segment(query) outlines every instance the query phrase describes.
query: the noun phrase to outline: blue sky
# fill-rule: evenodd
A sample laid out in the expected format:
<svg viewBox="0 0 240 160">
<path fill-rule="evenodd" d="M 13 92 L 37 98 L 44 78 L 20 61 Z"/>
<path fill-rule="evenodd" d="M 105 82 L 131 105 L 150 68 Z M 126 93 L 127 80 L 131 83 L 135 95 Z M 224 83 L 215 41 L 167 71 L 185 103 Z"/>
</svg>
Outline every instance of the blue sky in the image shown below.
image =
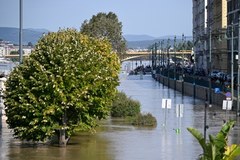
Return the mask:
<svg viewBox="0 0 240 160">
<path fill-rule="evenodd" d="M 180 35 L 183 33 L 188 36 L 192 35 L 192 0 L 23 0 L 23 28 L 28 28 L 47 29 L 51 31 L 56 31 L 60 28 L 74 28 L 79 29 L 84 20 L 89 20 L 92 16 L 100 12 L 104 12 L 107 13 L 111 11 L 115 13 L 123 25 L 123 34 L 144 34 L 156 37 L 170 35 Z M 0 27 L 19 27 L 19 0 L 0 0 Z"/>
</svg>

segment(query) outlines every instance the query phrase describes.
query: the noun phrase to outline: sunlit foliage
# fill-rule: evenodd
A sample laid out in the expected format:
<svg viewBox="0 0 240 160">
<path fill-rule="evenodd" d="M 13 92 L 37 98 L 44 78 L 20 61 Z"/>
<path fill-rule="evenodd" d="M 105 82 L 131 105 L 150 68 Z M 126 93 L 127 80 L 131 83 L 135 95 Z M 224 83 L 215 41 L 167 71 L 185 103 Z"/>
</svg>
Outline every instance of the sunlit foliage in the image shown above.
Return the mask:
<svg viewBox="0 0 240 160">
<path fill-rule="evenodd" d="M 108 14 L 104 13 L 101 12 L 96 15 L 93 15 L 91 19 L 88 21 L 89 20 L 85 20 L 81 27 L 81 33 L 91 36 L 89 37 L 104 38 L 108 39 L 112 46 L 113 50 L 115 50 L 121 59 L 121 56 L 125 53 L 126 49 L 126 41 L 123 36 L 122 33 L 122 25 L 121 21 L 120 23 L 116 14 L 112 12 L 106 13 Z"/>
<path fill-rule="evenodd" d="M 60 130 L 66 131 L 66 137 L 70 137 L 73 132 L 79 130 L 88 130 L 96 126 L 96 120 L 104 118 L 109 114 L 109 107 L 116 92 L 116 87 L 119 83 L 118 75 L 120 66 L 118 57 L 112 51 L 111 45 L 106 41 L 88 37 L 73 29 L 65 29 L 54 33 L 50 33 L 40 39 L 35 48 L 35 50 L 27 60 L 12 71 L 6 83 L 5 102 L 7 121 L 10 128 L 13 129 L 15 137 L 28 140 L 37 141 L 43 141 L 48 139 L 55 135 L 59 135 Z"/>
</svg>

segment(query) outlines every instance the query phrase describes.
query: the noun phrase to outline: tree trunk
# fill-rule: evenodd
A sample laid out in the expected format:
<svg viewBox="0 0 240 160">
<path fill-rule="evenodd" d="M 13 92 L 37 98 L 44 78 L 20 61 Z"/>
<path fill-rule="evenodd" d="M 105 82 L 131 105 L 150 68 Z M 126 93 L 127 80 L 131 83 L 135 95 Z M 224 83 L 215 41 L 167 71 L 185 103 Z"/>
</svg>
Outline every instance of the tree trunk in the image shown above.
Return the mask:
<svg viewBox="0 0 240 160">
<path fill-rule="evenodd" d="M 69 138 L 70 137 L 66 138 L 66 128 L 65 130 L 66 124 L 66 109 L 62 118 L 63 128 L 59 130 L 59 145 L 62 147 L 66 147 L 67 143 L 69 139 Z"/>
<path fill-rule="evenodd" d="M 69 138 L 70 137 L 66 138 L 66 130 L 64 129 L 60 129 L 59 132 L 60 130 L 59 135 L 60 133 L 59 138 L 59 146 L 62 147 L 66 147 L 66 146 L 68 142 Z"/>
</svg>

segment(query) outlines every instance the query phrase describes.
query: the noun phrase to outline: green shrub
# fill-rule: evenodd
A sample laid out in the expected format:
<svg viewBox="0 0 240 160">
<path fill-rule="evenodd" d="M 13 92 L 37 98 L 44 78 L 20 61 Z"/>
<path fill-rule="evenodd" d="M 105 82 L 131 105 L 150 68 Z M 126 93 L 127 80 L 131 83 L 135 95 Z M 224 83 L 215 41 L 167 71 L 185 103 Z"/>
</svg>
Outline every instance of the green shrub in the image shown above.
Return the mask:
<svg viewBox="0 0 240 160">
<path fill-rule="evenodd" d="M 144 114 L 139 113 L 137 116 L 132 119 L 132 124 L 138 126 L 151 126 L 153 127 L 157 125 L 157 121 L 155 117 L 150 113 Z"/>
<path fill-rule="evenodd" d="M 126 95 L 126 94 L 122 92 L 118 92 L 118 93 L 115 98 L 111 107 L 111 116 L 114 117 L 122 117 L 135 116 L 139 114 L 140 112 L 140 102 L 132 99 Z"/>
</svg>

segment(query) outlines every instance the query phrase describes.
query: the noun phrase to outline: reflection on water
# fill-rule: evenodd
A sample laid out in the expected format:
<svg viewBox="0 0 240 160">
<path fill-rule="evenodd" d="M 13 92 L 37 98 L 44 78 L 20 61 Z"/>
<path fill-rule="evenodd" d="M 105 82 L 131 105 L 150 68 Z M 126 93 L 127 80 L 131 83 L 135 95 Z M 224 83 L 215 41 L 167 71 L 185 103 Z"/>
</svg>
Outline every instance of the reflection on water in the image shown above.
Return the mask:
<svg viewBox="0 0 240 160">
<path fill-rule="evenodd" d="M 118 89 L 125 92 L 126 94 L 134 99 L 139 100 L 141 104 L 141 111 L 146 113 L 149 112 L 156 117 L 158 124 L 156 128 L 139 128 L 128 125 L 116 119 L 112 120 L 110 119 L 103 121 L 96 134 L 82 134 L 75 136 L 70 140 L 70 144 L 65 148 L 61 148 L 53 146 L 41 145 L 29 146 L 23 145 L 11 137 L 9 131 L 4 127 L 1 132 L 0 139 L 1 137 L 0 147 L 1 159 L 8 160 L 24 160 L 28 159 L 35 160 L 99 160 L 144 160 L 148 159 L 153 160 L 188 160 L 197 159 L 198 155 L 202 153 L 202 150 L 195 139 L 192 136 L 186 129 L 188 127 L 194 127 L 203 132 L 204 112 L 204 106 L 205 102 L 200 100 L 195 100 L 191 97 L 187 96 L 182 96 L 181 93 L 174 91 L 152 80 L 151 76 L 143 76 L 142 80 L 138 75 L 134 76 L 121 75 L 121 84 Z M 235 113 L 222 111 L 220 107 L 213 106 L 212 108 L 207 108 L 207 123 L 209 127 L 207 134 L 214 134 L 218 132 L 225 118 L 230 119 L 235 119 Z M 240 134 L 239 122 L 230 133 L 229 140 L 230 143 L 240 143 L 238 138 Z M 166 111 L 166 124 L 164 127 L 165 111 L 161 105 L 162 98 L 172 98 L 172 108 Z M 180 119 L 176 117 L 176 104 L 180 104 L 184 103 L 184 110 L 183 117 Z M 180 128 L 180 133 L 175 132 L 177 128 Z"/>
<path fill-rule="evenodd" d="M 65 148 L 40 144 L 34 145 L 21 144 L 18 140 L 13 139 L 9 136 L 10 132 L 6 132 L 1 134 L 1 141 L 0 150 L 1 154 L 0 159 L 3 160 L 80 160 L 78 159 L 85 160 L 110 160 L 115 159 L 111 155 L 107 153 L 109 144 L 107 138 L 105 138 L 99 134 L 81 134 L 72 137 L 68 146 Z M 6 130 L 4 127 L 3 131 Z"/>
</svg>

